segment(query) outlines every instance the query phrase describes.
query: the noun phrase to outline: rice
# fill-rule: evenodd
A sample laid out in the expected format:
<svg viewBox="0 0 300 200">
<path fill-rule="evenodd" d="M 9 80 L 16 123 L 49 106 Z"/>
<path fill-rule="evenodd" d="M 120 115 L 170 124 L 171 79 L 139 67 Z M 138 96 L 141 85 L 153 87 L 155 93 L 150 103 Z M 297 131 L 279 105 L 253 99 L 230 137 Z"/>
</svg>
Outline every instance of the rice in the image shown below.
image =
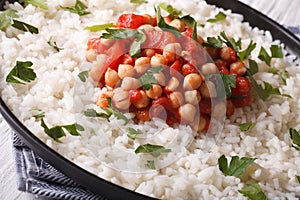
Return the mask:
<svg viewBox="0 0 300 200">
<path fill-rule="evenodd" d="M 89 108 L 101 111 L 95 104 L 97 97 L 102 91 L 94 86 L 90 78 L 85 84 L 78 79 L 78 73 L 90 68 L 94 65 L 85 61 L 86 46 L 88 39 L 100 35 L 83 29 L 87 26 L 115 22 L 121 13 L 143 13 L 154 14 L 153 7 L 162 1 L 154 0 L 138 6 L 122 0 L 115 1 L 97 0 L 84 1 L 91 14 L 80 17 L 76 14 L 63 10 L 60 6 L 72 6 L 75 1 L 60 0 L 48 3 L 48 11 L 29 5 L 24 8 L 17 3 L 6 6 L 18 11 L 19 19 L 39 28 L 39 34 L 32 34 L 9 27 L 0 33 L 1 95 L 14 114 L 36 135 L 46 144 L 74 163 L 100 177 L 134 191 L 158 198 L 169 199 L 247 199 L 238 191 L 246 185 L 244 179 L 258 182 L 269 199 L 295 199 L 300 196 L 300 185 L 295 177 L 300 174 L 300 152 L 291 147 L 291 140 L 288 133 L 289 128 L 300 129 L 300 73 L 299 64 L 293 62 L 295 56 L 290 55 L 282 59 L 272 59 L 272 67 L 286 70 L 289 74 L 286 85 L 282 84 L 280 76 L 265 72 L 268 66 L 257 58 L 261 45 L 267 49 L 273 44 L 280 44 L 280 41 L 274 41 L 270 32 L 250 27 L 248 23 L 242 23 L 243 16 L 212 6 L 201 0 L 185 1 L 168 0 L 164 1 L 178 9 L 182 9 L 184 14 L 190 14 L 201 24 L 221 11 L 228 17 L 221 22 L 208 24 L 204 27 L 198 27 L 198 34 L 205 38 L 215 36 L 225 29 L 226 34 L 237 39 L 242 38 L 243 49 L 247 47 L 252 39 L 258 45 L 252 53 L 252 59 L 256 60 L 259 66 L 259 71 L 255 76 L 259 84 L 266 80 L 274 87 L 279 87 L 282 94 L 289 94 L 292 98 L 274 95 L 266 101 L 257 99 L 249 106 L 235 110 L 235 114 L 224 121 L 221 131 L 206 134 L 194 140 L 194 134 L 190 127 L 181 125 L 175 128 L 168 127 L 162 120 L 154 120 L 143 125 L 129 124 L 128 127 L 141 129 L 149 141 L 173 148 L 172 152 L 156 160 L 159 170 L 146 170 L 144 165 L 148 158 L 142 158 L 134 154 L 129 147 L 137 147 L 138 143 L 132 143 L 125 134 L 124 122 L 113 117 L 109 122 L 99 119 L 91 119 L 83 116 L 82 111 Z M 84 126 L 85 130 L 80 137 L 68 135 L 61 139 L 62 143 L 55 142 L 45 134 L 39 122 L 33 116 L 42 111 L 46 113 L 45 122 L 49 127 L 59 124 L 70 124 L 76 122 Z M 223 154 L 227 156 L 256 157 L 255 165 L 248 169 L 241 179 L 231 176 L 225 176 L 218 168 L 218 158 Z M 38 79 L 26 85 L 7 84 L 5 78 L 17 61 L 32 61 Z M 239 123 L 253 122 L 256 126 L 248 132 L 239 131 Z M 55 52 L 47 43 L 51 37 L 62 50 Z M 126 114 L 127 118 L 133 118 L 131 114 Z"/>
</svg>

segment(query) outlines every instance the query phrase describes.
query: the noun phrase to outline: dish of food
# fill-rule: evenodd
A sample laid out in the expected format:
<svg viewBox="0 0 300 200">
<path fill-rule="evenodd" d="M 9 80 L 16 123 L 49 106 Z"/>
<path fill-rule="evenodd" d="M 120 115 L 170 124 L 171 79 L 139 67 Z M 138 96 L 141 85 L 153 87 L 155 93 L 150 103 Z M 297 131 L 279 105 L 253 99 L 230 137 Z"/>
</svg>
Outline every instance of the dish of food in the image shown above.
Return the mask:
<svg viewBox="0 0 300 200">
<path fill-rule="evenodd" d="M 62 1 L 49 3 L 42 1 L 37 4 L 9 4 L 7 10 L 1 13 L 2 21 L 0 34 L 1 76 L 1 97 L 12 112 L 37 137 L 48 146 L 72 162 L 95 175 L 119 186 L 145 195 L 161 199 L 244 198 L 253 198 L 253 193 L 259 198 L 295 198 L 300 195 L 299 172 L 299 108 L 299 86 L 298 79 L 299 69 L 296 56 L 288 54 L 279 41 L 273 41 L 270 33 L 253 28 L 242 22 L 243 16 L 209 5 L 204 1 L 181 2 L 177 1 L 138 1 L 113 3 L 108 1 Z"/>
</svg>

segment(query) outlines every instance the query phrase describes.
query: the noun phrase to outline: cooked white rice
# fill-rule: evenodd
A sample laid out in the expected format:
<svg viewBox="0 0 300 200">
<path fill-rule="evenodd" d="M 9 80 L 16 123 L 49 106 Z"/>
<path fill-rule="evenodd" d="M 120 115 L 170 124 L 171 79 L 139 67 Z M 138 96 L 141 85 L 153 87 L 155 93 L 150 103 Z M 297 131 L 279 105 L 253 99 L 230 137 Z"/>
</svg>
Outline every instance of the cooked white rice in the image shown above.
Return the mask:
<svg viewBox="0 0 300 200">
<path fill-rule="evenodd" d="M 83 116 L 82 111 L 88 108 L 100 109 L 94 105 L 98 94 L 102 91 L 95 89 L 90 79 L 87 83 L 81 82 L 77 76 L 79 72 L 90 68 L 93 64 L 85 61 L 87 39 L 100 34 L 87 31 L 84 27 L 96 24 L 115 22 L 121 13 L 145 13 L 154 14 L 154 6 L 162 1 L 156 0 L 149 0 L 149 3 L 137 6 L 124 0 L 111 1 L 107 0 L 85 0 L 91 14 L 80 17 L 76 14 L 63 10 L 60 6 L 72 6 L 75 1 L 61 0 L 48 2 L 48 11 L 29 5 L 24 8 L 17 3 L 8 6 L 18 11 L 19 19 L 39 28 L 40 34 L 25 33 L 10 27 L 0 33 L 0 52 L 1 96 L 16 116 L 36 135 L 49 146 L 76 164 L 98 176 L 136 192 L 163 199 L 247 199 L 237 191 L 242 189 L 248 180 L 258 182 L 269 199 L 295 199 L 300 196 L 300 185 L 296 178 L 300 173 L 300 152 L 291 147 L 291 141 L 288 131 L 290 127 L 300 130 L 300 69 L 291 61 L 295 58 L 291 56 L 281 59 L 272 59 L 272 67 L 286 70 L 290 75 L 286 81 L 286 85 L 282 84 L 280 76 L 265 72 L 268 66 L 256 58 L 261 45 L 268 50 L 271 44 L 280 44 L 280 41 L 273 41 L 271 33 L 252 28 L 246 23 L 242 23 L 243 16 L 211 6 L 201 0 L 183 1 L 167 0 L 163 1 L 170 4 L 195 18 L 199 24 L 205 23 L 206 19 L 213 17 L 221 10 L 228 16 L 221 22 L 208 24 L 204 27 L 198 27 L 198 32 L 202 37 L 215 36 L 224 30 L 230 37 L 241 38 L 244 49 L 252 39 L 258 45 L 250 57 L 259 63 L 259 73 L 254 76 L 260 84 L 264 80 L 279 88 L 282 93 L 291 95 L 292 98 L 273 95 L 266 101 L 255 99 L 254 103 L 242 109 L 236 109 L 235 114 L 225 121 L 223 129 L 215 134 L 207 134 L 193 141 L 193 132 L 189 127 L 181 126 L 173 129 L 158 120 L 141 125 L 128 124 L 128 126 L 138 128 L 156 137 L 150 137 L 149 141 L 173 148 L 171 153 L 157 160 L 160 170 L 145 170 L 144 160 L 130 151 L 130 147 L 136 147 L 125 134 L 122 120 L 112 119 L 110 123 L 100 119 L 91 119 Z M 61 139 L 62 143 L 55 142 L 45 134 L 39 122 L 33 116 L 43 111 L 46 113 L 45 121 L 49 127 L 59 124 L 70 124 L 76 122 L 84 126 L 85 130 L 80 137 L 68 135 Z M 225 176 L 218 168 L 218 158 L 223 154 L 227 156 L 252 157 L 257 158 L 241 179 L 231 176 Z M 16 60 L 33 62 L 33 67 L 38 79 L 27 85 L 6 84 L 5 78 L 15 64 Z M 251 122 L 255 124 L 254 129 L 246 132 L 240 132 L 239 123 Z M 47 43 L 51 36 L 63 50 L 55 52 Z"/>
</svg>

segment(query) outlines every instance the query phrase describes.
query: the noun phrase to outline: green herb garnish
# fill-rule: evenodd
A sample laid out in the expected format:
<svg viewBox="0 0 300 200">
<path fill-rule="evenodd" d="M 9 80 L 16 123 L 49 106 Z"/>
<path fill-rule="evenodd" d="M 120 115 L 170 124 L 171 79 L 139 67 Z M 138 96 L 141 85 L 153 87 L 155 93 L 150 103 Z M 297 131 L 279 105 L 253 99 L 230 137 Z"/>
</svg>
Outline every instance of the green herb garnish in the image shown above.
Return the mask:
<svg viewBox="0 0 300 200">
<path fill-rule="evenodd" d="M 247 167 L 252 163 L 253 163 L 256 158 L 250 158 L 244 157 L 240 158 L 237 156 L 233 156 L 231 160 L 229 166 L 227 160 L 227 159 L 224 154 L 218 160 L 219 169 L 226 175 L 233 176 L 237 177 L 244 173 L 245 173 Z"/>
<path fill-rule="evenodd" d="M 216 81 L 217 93 L 219 97 L 221 96 L 223 97 L 224 90 L 227 97 L 231 97 L 231 88 L 235 88 L 236 86 L 236 76 L 231 74 L 211 74 L 206 76 L 206 80 L 215 79 Z"/>
<path fill-rule="evenodd" d="M 47 2 L 47 0 L 23 0 L 25 4 L 26 3 L 31 4 L 34 6 L 39 7 L 46 10 L 48 9 Z"/>
<path fill-rule="evenodd" d="M 220 38 L 212 37 L 208 37 L 207 40 L 207 42 L 205 42 L 201 45 L 213 48 L 218 48 L 222 47 L 223 42 Z"/>
<path fill-rule="evenodd" d="M 184 16 L 178 19 L 184 22 L 185 24 L 193 29 L 192 39 L 193 39 L 198 42 L 197 33 L 197 22 L 194 18 L 189 15 L 185 15 L 187 16 Z"/>
<path fill-rule="evenodd" d="M 33 34 L 38 34 L 39 32 L 38 28 L 35 27 L 29 24 L 19 21 L 14 19 L 12 24 L 11 25 L 15 28 L 16 28 L 25 32 L 29 32 Z"/>
<path fill-rule="evenodd" d="M 296 178 L 298 182 L 299 184 L 300 182 L 300 176 L 296 176 Z"/>
<path fill-rule="evenodd" d="M 25 84 L 25 82 L 29 82 L 33 81 L 36 77 L 36 74 L 33 69 L 29 68 L 34 64 L 32 62 L 28 61 L 23 62 L 21 61 L 17 61 L 16 64 L 7 76 L 6 78 L 6 82 L 20 84 Z"/>
<path fill-rule="evenodd" d="M 239 124 L 240 130 L 243 131 L 248 131 L 254 128 L 255 126 L 255 124 L 251 123 L 241 123 L 243 124 Z"/>
<path fill-rule="evenodd" d="M 270 47 L 272 58 L 283 58 L 283 54 L 281 46 L 277 45 L 271 45 L 271 49 Z"/>
<path fill-rule="evenodd" d="M 115 24 L 111 23 L 107 23 L 107 24 L 96 25 L 90 26 L 85 27 L 84 30 L 88 30 L 92 32 L 95 32 L 105 30 L 113 26 Z"/>
<path fill-rule="evenodd" d="M 12 9 L 7 9 L 7 10 L 0 12 L 0 30 L 2 30 L 7 27 L 11 25 L 13 22 L 13 18 L 18 18 L 19 16 L 17 15 L 17 11 Z"/>
<path fill-rule="evenodd" d="M 272 57 L 270 56 L 269 55 L 265 49 L 263 48 L 265 47 L 261 47 L 258 58 L 263 61 L 269 66 L 270 66 L 271 60 Z"/>
<path fill-rule="evenodd" d="M 139 129 L 136 130 L 136 129 L 130 127 L 126 129 L 127 135 L 130 139 L 135 140 L 137 135 L 143 134 L 143 132 Z"/>
<path fill-rule="evenodd" d="M 86 109 L 88 110 L 84 110 L 83 112 L 85 116 L 90 117 L 98 117 L 103 118 L 109 121 L 109 119 L 112 114 L 113 113 L 106 114 L 108 113 L 100 113 L 93 109 Z"/>
<path fill-rule="evenodd" d="M 290 128 L 289 131 L 290 137 L 292 140 L 292 144 L 293 142 L 292 147 L 293 147 L 298 150 L 300 150 L 300 136 L 297 130 L 293 128 Z"/>
<path fill-rule="evenodd" d="M 238 56 L 240 59 L 242 61 L 248 58 L 253 50 L 256 48 L 256 43 L 253 43 L 252 39 L 251 41 L 247 48 L 243 51 L 238 52 Z"/>
<path fill-rule="evenodd" d="M 153 73 L 157 73 L 161 71 L 162 71 L 163 67 L 161 66 L 156 66 L 158 67 L 153 67 L 149 69 L 145 72 L 145 74 L 138 78 L 139 81 L 142 87 L 146 90 L 150 90 L 153 86 L 152 84 L 156 84 L 157 82 L 154 76 L 153 77 Z"/>
<path fill-rule="evenodd" d="M 253 75 L 257 73 L 258 71 L 258 67 L 257 63 L 253 60 L 249 59 L 249 68 L 247 70 L 247 74 L 249 75 Z"/>
<path fill-rule="evenodd" d="M 206 21 L 212 23 L 213 23 L 221 21 L 225 19 L 226 19 L 226 14 L 224 14 L 224 13 L 220 11 L 218 14 L 216 14 L 214 18 L 211 18 Z"/>
<path fill-rule="evenodd" d="M 66 136 L 65 131 L 63 130 L 67 130 L 70 134 L 74 136 L 78 136 L 80 135 L 78 131 L 84 131 L 84 129 L 81 125 L 77 123 L 66 125 L 58 125 L 51 128 L 48 128 L 48 127 L 45 123 L 43 118 L 41 118 L 41 125 L 44 129 L 44 132 L 50 137 L 57 142 L 61 142 L 59 139 L 62 137 Z"/>
<path fill-rule="evenodd" d="M 44 118 L 45 116 L 45 112 L 42 112 L 38 114 L 33 116 L 34 118 L 38 120 Z"/>
<path fill-rule="evenodd" d="M 144 0 L 130 0 L 130 3 L 138 4 L 139 5 L 144 3 L 148 3 L 148 1 Z"/>
<path fill-rule="evenodd" d="M 117 40 L 131 38 L 135 36 L 138 32 L 139 31 L 132 29 L 127 28 L 123 29 L 106 29 L 107 33 L 103 33 L 101 37 L 101 38 L 108 39 L 112 39 Z"/>
<path fill-rule="evenodd" d="M 141 52 L 141 45 L 145 42 L 147 38 L 146 39 L 146 35 L 143 31 L 143 33 L 138 32 L 136 35 L 135 39 L 132 44 L 130 48 L 130 56 L 135 57 L 133 58 L 138 57 L 139 57 Z"/>
<path fill-rule="evenodd" d="M 247 197 L 251 200 L 267 200 L 267 198 L 263 191 L 262 190 L 259 184 L 255 183 L 256 184 L 252 184 L 247 186 L 240 190 L 238 191 L 242 194 Z"/>
<path fill-rule="evenodd" d="M 50 37 L 48 41 L 47 40 L 48 45 L 52 47 L 52 48 L 58 52 L 64 48 L 62 48 L 58 47 L 56 42 L 54 41 L 52 41 L 52 37 Z"/>
<path fill-rule="evenodd" d="M 135 152 L 136 154 L 141 153 L 148 153 L 154 157 L 159 157 L 162 153 L 166 153 L 171 152 L 171 149 L 166 149 L 165 147 L 158 145 L 148 144 L 144 144 L 146 145 L 141 145 L 136 148 Z"/>
<path fill-rule="evenodd" d="M 87 7 L 84 3 L 79 0 L 76 0 L 76 2 L 74 6 L 70 7 L 62 7 L 63 9 L 79 15 L 80 16 L 86 15 L 91 13 L 85 9 L 87 9 Z"/>
<path fill-rule="evenodd" d="M 239 51 L 241 48 L 241 39 L 240 39 L 237 41 L 234 40 L 236 39 L 227 36 L 225 32 L 223 30 L 220 34 L 219 39 L 223 40 L 223 41 L 227 46 L 232 48 L 233 49 L 237 52 L 239 52 Z"/>
<path fill-rule="evenodd" d="M 169 17 L 171 17 L 173 19 L 177 18 L 183 13 L 179 10 L 178 10 L 171 5 L 168 4 L 164 2 L 162 4 L 161 2 L 158 6 L 169 13 Z"/>
<path fill-rule="evenodd" d="M 83 82 L 87 82 L 86 81 L 89 76 L 89 75 L 88 71 L 81 71 L 78 75 L 79 79 Z"/>
<path fill-rule="evenodd" d="M 155 164 L 154 160 L 147 160 L 147 163 L 144 165 L 150 169 L 157 169 L 155 168 Z"/>
</svg>

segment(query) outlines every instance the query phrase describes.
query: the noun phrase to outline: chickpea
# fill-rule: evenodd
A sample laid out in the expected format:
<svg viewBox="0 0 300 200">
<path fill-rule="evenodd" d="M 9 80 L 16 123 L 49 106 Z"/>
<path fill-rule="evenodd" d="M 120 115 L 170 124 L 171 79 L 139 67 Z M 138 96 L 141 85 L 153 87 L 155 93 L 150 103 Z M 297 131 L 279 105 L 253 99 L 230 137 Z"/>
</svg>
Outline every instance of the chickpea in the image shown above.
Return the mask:
<svg viewBox="0 0 300 200">
<path fill-rule="evenodd" d="M 227 100 L 226 105 L 226 115 L 229 116 L 233 115 L 235 110 L 234 111 L 234 106 L 231 100 Z"/>
<path fill-rule="evenodd" d="M 160 72 L 158 73 L 154 73 L 153 75 L 156 80 L 157 84 L 162 85 L 160 86 L 165 86 L 166 84 L 166 79 L 164 74 L 162 73 L 164 72 Z"/>
<path fill-rule="evenodd" d="M 182 121 L 185 122 L 191 122 L 193 121 L 196 114 L 196 109 L 194 105 L 190 104 L 185 104 L 181 106 L 180 106 L 178 110 L 180 116 Z"/>
<path fill-rule="evenodd" d="M 154 56 L 156 52 L 154 51 L 156 50 L 150 49 L 146 49 L 142 51 L 142 55 L 150 58 L 150 57 Z"/>
<path fill-rule="evenodd" d="M 199 74 L 195 73 L 193 73 L 186 75 L 184 78 L 183 84 L 183 88 L 186 90 L 191 90 L 198 89 L 202 83 L 202 78 Z"/>
<path fill-rule="evenodd" d="M 104 108 L 108 107 L 108 102 L 107 98 L 111 97 L 110 98 L 113 96 L 113 92 L 111 91 L 107 91 L 105 92 L 104 92 L 100 95 L 99 96 L 97 100 L 96 105 L 102 108 Z"/>
<path fill-rule="evenodd" d="M 207 63 L 203 65 L 202 64 L 201 70 L 204 75 L 213 74 L 217 73 L 218 69 L 216 65 L 213 63 Z"/>
<path fill-rule="evenodd" d="M 113 45 L 115 41 L 114 39 L 109 39 L 101 38 L 101 44 L 105 45 L 105 46 L 109 47 Z"/>
<path fill-rule="evenodd" d="M 171 102 L 171 104 L 173 108 L 178 108 L 180 106 L 184 103 L 184 99 L 182 93 L 180 92 L 172 92 L 169 96 L 169 98 Z"/>
<path fill-rule="evenodd" d="M 148 57 L 141 57 L 137 59 L 136 59 L 134 68 L 138 75 L 143 75 L 150 67 L 150 58 Z"/>
<path fill-rule="evenodd" d="M 231 64 L 230 65 L 230 71 L 231 73 L 235 73 L 239 75 L 244 75 L 246 73 L 247 69 L 242 61 L 239 61 L 235 62 Z"/>
<path fill-rule="evenodd" d="M 173 62 L 178 59 L 179 59 L 180 56 L 182 51 L 181 45 L 178 43 L 170 43 L 166 45 L 163 50 L 163 55 L 166 61 L 167 60 L 169 62 Z"/>
<path fill-rule="evenodd" d="M 197 119 L 198 123 L 198 125 L 196 122 L 196 127 L 194 128 L 198 131 L 196 132 L 203 132 L 201 131 L 205 130 L 206 127 L 209 122 L 210 121 L 206 118 L 202 116 L 199 117 L 201 118 Z"/>
<path fill-rule="evenodd" d="M 163 91 L 160 85 L 156 84 L 153 84 L 151 89 L 150 90 L 146 90 L 146 95 L 151 99 L 156 99 L 161 96 Z"/>
<path fill-rule="evenodd" d="M 194 105 L 199 103 L 201 99 L 200 93 L 196 90 L 189 90 L 184 92 L 184 97 L 186 102 Z"/>
<path fill-rule="evenodd" d="M 112 98 L 112 102 L 113 101 L 115 105 L 114 106 L 118 109 L 125 110 L 129 108 L 130 106 L 130 101 L 129 92 L 124 90 L 121 88 L 117 88 L 113 90 L 114 94 Z"/>
<path fill-rule="evenodd" d="M 126 77 L 133 77 L 135 74 L 135 70 L 133 66 L 128 64 L 120 64 L 118 68 L 118 76 L 122 79 Z"/>
<path fill-rule="evenodd" d="M 179 30 L 179 32 L 183 32 L 185 29 L 185 25 L 183 21 L 182 23 L 182 21 L 178 19 L 176 19 L 172 20 L 169 24 L 171 26 Z"/>
<path fill-rule="evenodd" d="M 209 81 L 206 81 L 205 83 L 200 86 L 199 90 L 202 97 L 207 98 L 213 98 L 217 96 L 216 86 L 215 86 L 213 82 Z"/>
<path fill-rule="evenodd" d="M 150 100 L 146 94 L 144 90 L 141 90 L 140 92 L 142 96 L 143 97 L 139 100 L 133 103 L 134 106 L 139 109 L 147 107 L 150 102 Z"/>
<path fill-rule="evenodd" d="M 138 30 L 143 30 L 147 32 L 152 31 L 156 30 L 155 29 L 151 24 L 145 24 L 140 26 L 139 25 Z"/>
<path fill-rule="evenodd" d="M 156 53 L 154 56 L 152 56 L 150 61 L 151 67 L 163 66 L 165 64 L 165 60 L 164 56 Z"/>
<path fill-rule="evenodd" d="M 237 56 L 235 50 L 230 47 L 222 47 L 220 51 L 220 57 L 224 60 L 230 62 L 236 62 L 237 60 Z"/>
<path fill-rule="evenodd" d="M 86 56 L 87 61 L 91 62 L 95 61 L 97 57 L 97 53 L 96 52 L 94 49 L 88 49 L 90 50 L 86 51 L 85 58 Z"/>
<path fill-rule="evenodd" d="M 115 85 L 119 82 L 120 78 L 118 75 L 118 73 L 114 70 L 110 68 L 108 68 L 105 74 L 105 84 L 110 87 L 112 88 L 116 86 Z"/>
<path fill-rule="evenodd" d="M 165 88 L 166 91 L 169 92 L 173 92 L 179 87 L 179 83 L 180 84 L 178 79 L 174 77 L 172 77 L 169 81 Z"/>
<path fill-rule="evenodd" d="M 214 104 L 213 109 L 212 116 L 218 119 L 219 118 L 221 118 L 225 116 L 226 114 L 226 104 L 223 102 L 218 102 Z"/>
<path fill-rule="evenodd" d="M 140 83 L 138 79 L 130 77 L 125 77 L 122 82 L 121 84 L 121 88 L 125 90 L 132 90 L 136 89 L 140 87 Z"/>
</svg>

